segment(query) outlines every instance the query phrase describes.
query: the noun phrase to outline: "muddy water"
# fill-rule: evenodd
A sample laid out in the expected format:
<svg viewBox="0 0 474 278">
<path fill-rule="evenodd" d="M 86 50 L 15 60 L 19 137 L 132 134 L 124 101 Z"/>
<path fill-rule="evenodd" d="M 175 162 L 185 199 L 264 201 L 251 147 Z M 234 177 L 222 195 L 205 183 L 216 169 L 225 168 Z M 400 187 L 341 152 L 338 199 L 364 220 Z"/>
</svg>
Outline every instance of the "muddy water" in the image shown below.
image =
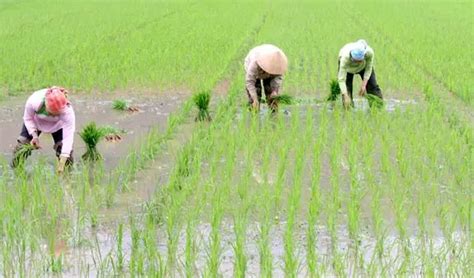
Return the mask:
<svg viewBox="0 0 474 278">
<path fill-rule="evenodd" d="M 156 127 L 160 130 L 165 130 L 169 114 L 181 108 L 184 101 L 188 98 L 190 94 L 173 92 L 156 94 L 136 95 L 132 97 L 118 94 L 94 96 L 86 95 L 71 95 L 70 98 L 76 114 L 76 132 L 74 142 L 74 149 L 76 161 L 85 151 L 85 147 L 78 133 L 87 123 L 94 121 L 99 125 L 109 125 L 125 131 L 120 142 L 109 143 L 104 141 L 99 144 L 98 149 L 103 154 L 106 168 L 111 169 L 115 167 L 118 161 L 127 154 L 135 141 L 148 132 L 151 128 Z M 14 97 L 0 103 L 0 155 L 5 156 L 9 161 L 23 122 L 22 118 L 26 97 Z M 48 156 L 54 161 L 53 143 L 50 135 L 44 134 L 40 136 L 42 149 L 34 152 L 31 161 L 40 156 Z M 112 102 L 116 99 L 125 99 L 130 105 L 138 108 L 139 112 L 124 112 L 112 110 Z"/>
</svg>

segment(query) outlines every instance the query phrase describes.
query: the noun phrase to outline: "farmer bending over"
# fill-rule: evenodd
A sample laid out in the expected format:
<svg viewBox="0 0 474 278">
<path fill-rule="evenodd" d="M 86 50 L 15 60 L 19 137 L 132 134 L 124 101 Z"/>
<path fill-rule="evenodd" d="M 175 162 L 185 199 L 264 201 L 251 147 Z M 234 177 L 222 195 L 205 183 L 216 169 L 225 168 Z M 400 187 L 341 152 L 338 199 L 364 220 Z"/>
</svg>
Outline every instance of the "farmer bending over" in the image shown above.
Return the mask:
<svg viewBox="0 0 474 278">
<path fill-rule="evenodd" d="M 366 92 L 374 97 L 368 98 L 370 107 L 372 107 L 373 102 L 376 101 L 381 104 L 383 99 L 380 87 L 377 83 L 375 72 L 373 67 L 374 59 L 374 50 L 367 44 L 365 40 L 359 40 L 356 42 L 347 44 L 339 51 L 338 70 L 338 80 L 341 91 L 343 104 L 346 108 L 353 105 L 352 85 L 354 74 L 359 74 L 362 78 L 362 83 L 359 92 L 359 96 L 365 96 Z"/>
<path fill-rule="evenodd" d="M 253 109 L 258 110 L 259 108 L 262 96 L 262 87 L 261 83 L 263 80 L 263 88 L 266 96 L 266 100 L 270 108 L 273 112 L 277 112 L 278 106 L 277 101 L 271 99 L 277 96 L 283 80 L 282 75 L 287 71 L 287 57 L 280 48 L 270 44 L 264 44 L 251 49 L 245 59 L 244 65 L 245 71 L 245 77 L 246 89 L 249 100 L 249 104 Z"/>
<path fill-rule="evenodd" d="M 24 145 L 30 144 L 36 149 L 40 148 L 39 136 L 42 132 L 51 133 L 54 141 L 54 149 L 59 160 L 57 168 L 57 173 L 63 173 L 65 166 L 72 166 L 73 162 L 72 151 L 75 128 L 75 113 L 70 103 L 67 98 L 67 92 L 64 88 L 56 87 L 52 87 L 34 92 L 28 99 L 25 106 L 22 129 L 20 135 L 17 140 L 18 143 L 14 150 L 12 163 L 12 167 L 16 167 L 22 159 L 26 159 L 31 153 L 30 151 L 24 152 L 19 152 Z"/>
</svg>

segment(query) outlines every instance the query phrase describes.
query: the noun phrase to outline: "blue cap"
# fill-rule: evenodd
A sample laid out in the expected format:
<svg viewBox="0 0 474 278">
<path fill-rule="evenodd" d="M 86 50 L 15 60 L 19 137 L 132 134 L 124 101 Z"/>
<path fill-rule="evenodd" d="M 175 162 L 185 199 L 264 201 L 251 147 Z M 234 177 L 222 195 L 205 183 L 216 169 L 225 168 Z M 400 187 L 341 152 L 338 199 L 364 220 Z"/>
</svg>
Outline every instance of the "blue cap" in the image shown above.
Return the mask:
<svg viewBox="0 0 474 278">
<path fill-rule="evenodd" d="M 356 42 L 355 45 L 354 49 L 352 49 L 350 53 L 352 58 L 357 61 L 361 61 L 364 60 L 365 55 L 367 47 L 367 45 L 366 41 L 361 39 Z"/>
<path fill-rule="evenodd" d="M 354 48 L 356 49 L 351 50 L 351 56 L 354 60 L 359 61 L 360 61 L 364 60 L 365 54 L 365 49 L 358 48 Z"/>
</svg>

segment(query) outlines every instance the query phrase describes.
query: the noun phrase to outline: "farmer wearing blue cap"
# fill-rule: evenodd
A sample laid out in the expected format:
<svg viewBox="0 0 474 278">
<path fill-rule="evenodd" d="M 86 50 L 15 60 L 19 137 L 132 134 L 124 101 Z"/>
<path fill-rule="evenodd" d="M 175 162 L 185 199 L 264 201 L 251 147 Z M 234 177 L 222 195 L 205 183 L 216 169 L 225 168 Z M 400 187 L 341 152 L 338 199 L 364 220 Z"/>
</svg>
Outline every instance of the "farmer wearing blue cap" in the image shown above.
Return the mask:
<svg viewBox="0 0 474 278">
<path fill-rule="evenodd" d="M 339 86 L 341 90 L 342 98 L 344 107 L 348 108 L 349 106 L 353 106 L 352 86 L 354 74 L 359 74 L 362 78 L 362 82 L 359 94 L 361 96 L 368 94 L 372 96 L 368 98 L 371 108 L 375 100 L 379 104 L 381 104 L 383 98 L 380 87 L 377 83 L 374 68 L 373 70 L 374 56 L 374 50 L 368 45 L 366 41 L 361 39 L 355 42 L 346 44 L 339 52 L 338 78 Z"/>
</svg>

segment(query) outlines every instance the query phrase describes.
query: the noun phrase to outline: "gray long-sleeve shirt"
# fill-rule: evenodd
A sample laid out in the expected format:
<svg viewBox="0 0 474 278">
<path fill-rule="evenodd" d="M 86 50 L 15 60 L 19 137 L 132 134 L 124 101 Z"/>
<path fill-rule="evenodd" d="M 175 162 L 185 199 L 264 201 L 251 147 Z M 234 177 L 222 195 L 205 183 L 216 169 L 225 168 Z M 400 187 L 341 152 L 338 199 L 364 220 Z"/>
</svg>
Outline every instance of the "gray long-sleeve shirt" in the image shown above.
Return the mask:
<svg viewBox="0 0 474 278">
<path fill-rule="evenodd" d="M 257 99 L 256 86 L 255 86 L 257 79 L 265 79 L 272 78 L 270 84 L 272 91 L 277 91 L 281 88 L 283 80 L 282 75 L 272 75 L 264 71 L 257 63 L 257 59 L 260 54 L 266 51 L 273 50 L 274 46 L 272 45 L 260 45 L 250 50 L 248 54 L 245 59 L 244 65 L 245 73 L 245 81 L 246 87 L 253 100 Z"/>
<path fill-rule="evenodd" d="M 365 69 L 363 80 L 367 81 L 372 73 L 373 66 L 374 62 L 374 52 L 371 47 L 367 46 L 364 60 L 360 63 L 353 62 L 350 55 L 351 50 L 357 46 L 356 43 L 349 43 L 342 48 L 339 53 L 339 65 L 338 80 L 341 91 L 342 94 L 346 94 L 347 90 L 346 81 L 347 73 L 355 74 L 360 72 Z"/>
</svg>

